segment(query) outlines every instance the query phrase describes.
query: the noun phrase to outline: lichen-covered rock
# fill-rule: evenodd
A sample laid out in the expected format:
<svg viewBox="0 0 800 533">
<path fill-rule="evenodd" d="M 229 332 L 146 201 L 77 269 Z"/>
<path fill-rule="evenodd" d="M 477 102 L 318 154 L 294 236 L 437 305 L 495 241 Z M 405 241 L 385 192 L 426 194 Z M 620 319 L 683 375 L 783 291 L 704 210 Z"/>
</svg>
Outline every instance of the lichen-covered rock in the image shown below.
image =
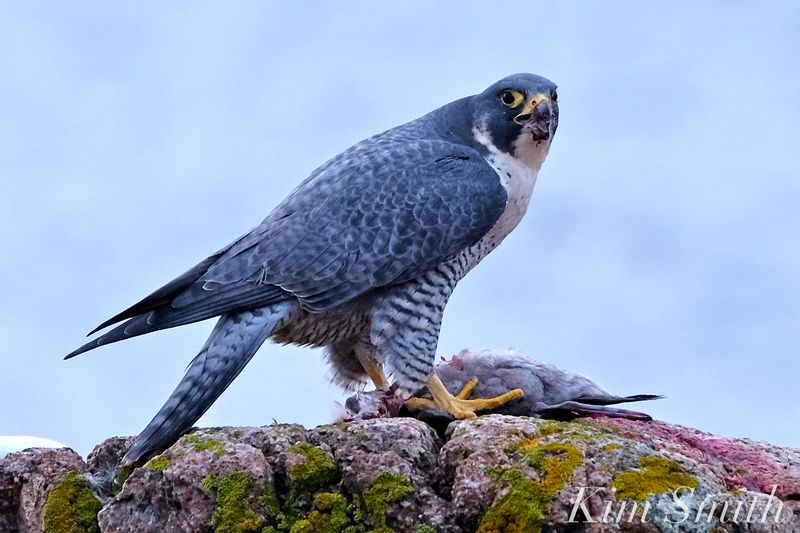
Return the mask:
<svg viewBox="0 0 800 533">
<path fill-rule="evenodd" d="M 615 419 L 583 419 L 569 423 L 497 416 L 490 416 L 471 421 L 453 423 L 448 430 L 448 441 L 441 451 L 440 462 L 461 527 L 466 531 L 534 531 L 565 528 L 591 522 L 592 531 L 800 531 L 800 509 L 797 486 L 800 476 L 800 450 L 774 448 L 749 441 L 722 439 L 676 426 L 656 422 L 646 423 Z M 771 474 L 745 484 L 729 473 L 740 471 L 739 456 L 752 471 Z"/>
<path fill-rule="evenodd" d="M 726 439 L 675 425 L 600 418 L 565 422 L 495 415 L 451 423 L 443 440 L 429 427 L 416 419 L 382 419 L 323 426 L 309 430 L 296 425 L 196 430 L 138 468 L 122 471 L 117 466 L 131 439 L 111 438 L 94 449 L 86 464 L 72 450 L 32 450 L 11 454 L 0 461 L 0 530 L 4 532 L 145 532 L 154 531 L 244 533 L 460 532 L 600 531 L 675 532 L 710 531 L 800 532 L 800 450 L 739 439 Z"/>
<path fill-rule="evenodd" d="M 389 527 L 405 531 L 415 531 L 420 524 L 425 524 L 443 532 L 453 530 L 449 503 L 436 491 L 438 454 L 442 444 L 433 429 L 424 423 L 411 418 L 388 418 L 318 427 L 310 432 L 310 440 L 331 451 L 342 477 L 344 490 L 353 494 L 360 494 L 367 514 L 368 524 L 377 529 Z"/>
<path fill-rule="evenodd" d="M 95 488 L 86 476 L 80 474 L 72 469 L 61 481 L 50 490 L 44 510 L 44 518 L 43 531 L 50 533 L 99 533 L 99 525 L 96 517 L 102 508 L 102 504 L 95 492 Z"/>
<path fill-rule="evenodd" d="M 134 470 L 124 483 L 120 492 L 112 498 L 99 514 L 101 531 L 128 532 L 146 532 L 165 531 L 184 532 L 207 531 L 213 526 L 218 532 L 257 531 L 270 513 L 262 502 L 263 494 L 271 492 L 274 480 L 273 470 L 260 449 L 240 440 L 233 429 L 220 430 L 204 429 L 184 436 L 167 451 L 151 459 L 140 468 Z"/>
<path fill-rule="evenodd" d="M 35 448 L 9 454 L 0 460 L 0 531 L 10 533 L 38 533 L 45 530 L 45 511 L 47 506 L 50 517 L 50 531 L 57 532 L 81 531 L 65 523 L 63 529 L 56 530 L 52 526 L 56 525 L 58 513 L 73 512 L 84 516 L 87 503 L 97 513 L 99 506 L 89 490 L 88 496 L 92 500 L 87 500 L 88 482 L 82 477 L 87 471 L 87 466 L 78 454 L 67 448 L 50 449 L 42 448 Z M 62 489 L 54 491 L 54 487 Z"/>
</svg>

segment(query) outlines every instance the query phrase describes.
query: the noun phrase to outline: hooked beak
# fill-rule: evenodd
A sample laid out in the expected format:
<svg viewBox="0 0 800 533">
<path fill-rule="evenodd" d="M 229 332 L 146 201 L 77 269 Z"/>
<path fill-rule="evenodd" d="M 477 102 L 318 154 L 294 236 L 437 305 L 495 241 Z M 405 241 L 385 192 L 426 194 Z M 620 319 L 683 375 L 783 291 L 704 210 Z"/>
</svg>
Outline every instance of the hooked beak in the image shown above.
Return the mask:
<svg viewBox="0 0 800 533">
<path fill-rule="evenodd" d="M 514 118 L 514 122 L 529 130 L 535 140 L 547 140 L 554 132 L 557 125 L 557 106 L 551 101 L 550 97 L 542 93 L 539 93 L 531 98 L 526 102 L 522 112 Z"/>
</svg>

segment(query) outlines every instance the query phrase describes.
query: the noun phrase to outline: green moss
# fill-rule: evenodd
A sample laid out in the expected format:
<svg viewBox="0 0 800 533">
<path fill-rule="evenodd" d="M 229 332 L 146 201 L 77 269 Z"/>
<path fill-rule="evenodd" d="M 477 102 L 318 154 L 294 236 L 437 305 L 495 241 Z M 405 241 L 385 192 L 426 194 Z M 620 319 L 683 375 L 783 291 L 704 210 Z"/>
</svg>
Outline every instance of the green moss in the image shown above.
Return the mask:
<svg viewBox="0 0 800 533">
<path fill-rule="evenodd" d="M 338 477 L 338 471 L 333 461 L 320 449 L 308 444 L 298 444 L 289 448 L 289 452 L 302 456 L 305 461 L 292 466 L 289 472 L 291 487 L 290 499 L 294 499 L 303 494 L 312 494 L 336 481 Z"/>
<path fill-rule="evenodd" d="M 262 521 L 254 511 L 248 499 L 249 492 L 252 484 L 252 477 L 244 471 L 236 471 L 221 479 L 212 474 L 203 478 L 202 485 L 205 490 L 216 490 L 216 498 L 217 508 L 212 516 L 211 525 L 217 533 L 243 533 L 258 532 L 262 526 Z"/>
<path fill-rule="evenodd" d="M 202 479 L 201 484 L 204 490 L 209 491 L 215 490 L 219 484 L 219 478 L 214 474 L 208 474 Z"/>
<path fill-rule="evenodd" d="M 647 456 L 640 459 L 640 469 L 623 472 L 615 477 L 612 482 L 618 500 L 629 500 L 644 501 L 651 495 L 671 492 L 682 487 L 698 488 L 698 480 L 690 475 L 677 462 L 658 456 Z"/>
<path fill-rule="evenodd" d="M 191 445 L 194 450 L 198 452 L 202 452 L 207 451 L 212 453 L 217 457 L 221 457 L 227 453 L 222 442 L 215 439 L 201 437 L 194 434 L 188 434 L 182 438 L 184 441 Z"/>
<path fill-rule="evenodd" d="M 547 511 L 554 498 L 570 481 L 574 471 L 583 461 L 583 454 L 572 445 L 560 442 L 541 444 L 536 439 L 520 442 L 511 452 L 522 456 L 528 466 L 533 467 L 539 475 L 537 480 L 530 479 L 524 475 L 519 466 L 487 472 L 499 487 L 505 488 L 507 492 L 502 498 L 488 509 L 481 519 L 478 531 L 483 533 L 506 532 L 512 533 L 535 532 L 541 531 Z"/>
<path fill-rule="evenodd" d="M 356 495 L 351 498 L 341 492 L 320 492 L 315 495 L 309 511 L 305 511 L 293 504 L 285 504 L 278 515 L 277 525 L 274 529 L 275 532 L 308 533 L 364 533 L 368 530 L 364 523 L 364 515 L 361 508 L 361 499 Z"/>
<path fill-rule="evenodd" d="M 273 484 L 268 481 L 264 483 L 262 495 L 259 500 L 262 506 L 271 517 L 277 517 L 281 511 L 280 503 L 277 492 Z"/>
<path fill-rule="evenodd" d="M 165 455 L 161 454 L 149 460 L 145 465 L 149 470 L 153 471 L 162 472 L 168 468 L 170 464 L 169 458 Z"/>
<path fill-rule="evenodd" d="M 121 466 L 117 471 L 112 483 L 112 491 L 113 495 L 118 494 L 121 490 L 125 482 L 130 476 L 134 470 L 134 466 Z"/>
<path fill-rule="evenodd" d="M 610 443 L 601 447 L 601 451 L 607 453 L 614 451 L 620 448 L 620 444 Z"/>
<path fill-rule="evenodd" d="M 269 516 L 270 524 L 262 524 L 261 533 L 364 533 L 368 531 L 376 533 L 386 533 L 392 530 L 386 526 L 386 506 L 401 499 L 414 492 L 413 486 L 401 476 L 387 472 L 380 474 L 361 495 L 348 495 L 341 484 L 333 481 L 339 472 L 331 473 L 332 462 L 321 450 L 305 445 L 292 450 L 310 461 L 293 466 L 290 470 L 290 475 L 296 483 L 285 499 L 280 498 L 272 484 L 266 483 L 259 501 Z M 205 489 L 215 488 L 223 483 L 214 476 L 208 476 L 202 481 Z M 435 532 L 428 525 L 418 530 L 423 533 Z M 296 469 L 310 464 L 315 465 L 316 469 Z M 297 487 L 303 487 L 304 491 L 312 490 L 314 492 L 298 492 Z M 327 490 L 319 491 L 320 481 Z"/>
<path fill-rule="evenodd" d="M 279 511 L 273 515 L 277 518 L 277 531 L 291 531 L 297 522 L 308 519 L 313 503 L 313 498 L 316 492 L 332 488 L 338 480 L 339 474 L 335 464 L 327 454 L 322 450 L 306 443 L 302 443 L 291 446 L 288 451 L 303 458 L 298 462 L 290 467 L 288 473 L 290 490 L 281 506 L 277 496 L 273 499 L 271 495 L 266 495 L 272 502 L 271 507 Z M 297 527 L 309 527 L 306 522 Z"/>
<path fill-rule="evenodd" d="M 314 499 L 314 508 L 307 518 L 297 521 L 291 528 L 291 533 L 340 533 L 348 530 L 355 531 L 349 512 L 349 503 L 346 497 L 337 493 L 318 493 Z"/>
<path fill-rule="evenodd" d="M 401 500 L 407 496 L 414 493 L 414 488 L 408 480 L 396 474 L 389 472 L 381 472 L 363 493 L 362 497 L 364 506 L 370 516 L 375 533 L 392 531 L 386 524 L 386 508 L 387 504 L 396 502 Z"/>
<path fill-rule="evenodd" d="M 314 501 L 314 505 L 316 509 L 327 512 L 339 509 L 346 511 L 347 505 L 347 500 L 342 494 L 336 493 L 321 493 L 316 495 Z"/>
<path fill-rule="evenodd" d="M 71 471 L 49 492 L 44 511 L 44 533 L 99 533 L 97 514 L 102 508 L 101 502 L 93 495 L 89 481 L 76 471 Z"/>
<path fill-rule="evenodd" d="M 437 529 L 427 524 L 423 524 L 417 527 L 417 533 L 438 533 Z"/>
<path fill-rule="evenodd" d="M 588 429 L 590 431 L 595 435 L 616 436 L 620 435 L 619 429 L 614 425 L 610 423 L 602 421 L 601 419 L 589 418 L 579 418 L 568 423 L 569 426 L 581 426 Z"/>
<path fill-rule="evenodd" d="M 613 436 L 616 437 L 618 433 L 615 427 L 609 424 L 597 421 L 593 419 L 579 419 L 568 422 L 547 421 L 539 425 L 539 435 L 542 437 L 553 435 L 558 435 L 574 442 L 588 442 L 595 443 L 599 440 L 603 440 Z"/>
<path fill-rule="evenodd" d="M 498 482 L 507 468 L 496 467 L 492 466 L 486 468 L 484 473 L 494 481 Z"/>
<path fill-rule="evenodd" d="M 538 427 L 538 433 L 540 437 L 542 437 L 561 433 L 563 430 L 562 425 L 563 423 L 548 420 L 540 423 Z"/>
<path fill-rule="evenodd" d="M 291 453 L 301 456 L 303 460 L 291 466 L 288 472 L 291 487 L 286 497 L 280 497 L 272 483 L 265 483 L 258 502 L 266 515 L 266 520 L 260 518 L 249 502 L 248 497 L 252 487 L 252 479 L 246 472 L 236 472 L 224 478 L 211 474 L 202 479 L 202 485 L 205 490 L 216 491 L 217 509 L 212 518 L 212 525 L 217 532 L 238 533 L 257 531 L 264 533 L 363 533 L 367 532 L 384 533 L 392 531 L 386 524 L 386 505 L 401 500 L 414 492 L 413 486 L 403 477 L 387 472 L 380 474 L 364 491 L 363 495 L 348 495 L 339 479 L 339 473 L 333 461 L 324 451 L 308 444 L 298 444 L 288 449 Z M 436 532 L 429 526 L 421 526 L 420 533 Z"/>
</svg>

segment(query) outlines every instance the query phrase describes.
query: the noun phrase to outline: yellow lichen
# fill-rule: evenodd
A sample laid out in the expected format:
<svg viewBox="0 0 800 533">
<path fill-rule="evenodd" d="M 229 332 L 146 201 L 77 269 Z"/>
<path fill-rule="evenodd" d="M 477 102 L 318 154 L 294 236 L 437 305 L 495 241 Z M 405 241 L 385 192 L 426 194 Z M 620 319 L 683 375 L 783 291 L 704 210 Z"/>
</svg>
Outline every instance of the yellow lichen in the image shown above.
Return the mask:
<svg viewBox="0 0 800 533">
<path fill-rule="evenodd" d="M 697 479 L 689 474 L 677 462 L 658 456 L 647 456 L 640 459 L 640 468 L 624 472 L 616 476 L 612 482 L 612 486 L 615 491 L 618 500 L 628 500 L 643 501 L 653 494 L 667 493 L 683 487 L 696 489 L 698 485 Z"/>
<path fill-rule="evenodd" d="M 547 511 L 554 498 L 569 482 L 575 469 L 583 460 L 583 454 L 572 445 L 560 442 L 530 446 L 532 440 L 526 440 L 511 448 L 511 453 L 518 453 L 539 475 L 537 480 L 528 478 L 519 467 L 496 469 L 486 472 L 494 479 L 500 491 L 506 491 L 505 495 L 490 507 L 480 520 L 478 531 L 484 533 L 527 533 L 540 531 Z"/>
</svg>

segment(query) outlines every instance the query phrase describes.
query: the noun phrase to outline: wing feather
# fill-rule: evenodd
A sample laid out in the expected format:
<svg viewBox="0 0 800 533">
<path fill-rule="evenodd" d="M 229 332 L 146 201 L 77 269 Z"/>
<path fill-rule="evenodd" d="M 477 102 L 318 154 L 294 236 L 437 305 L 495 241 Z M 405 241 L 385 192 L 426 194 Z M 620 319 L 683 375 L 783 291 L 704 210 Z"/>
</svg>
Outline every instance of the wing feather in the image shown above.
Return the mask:
<svg viewBox="0 0 800 533">
<path fill-rule="evenodd" d="M 375 138 L 356 145 L 319 168 L 268 216 L 259 226 L 133 306 L 105 322 L 94 331 L 129 318 L 126 323 L 69 355 L 73 356 L 103 344 L 232 312 L 295 298 L 310 312 L 324 312 L 379 287 L 405 282 L 426 272 L 478 241 L 491 229 L 506 207 L 507 194 L 494 170 L 475 149 L 443 140 L 410 140 L 404 137 L 391 139 L 391 129 L 376 146 Z"/>
</svg>

